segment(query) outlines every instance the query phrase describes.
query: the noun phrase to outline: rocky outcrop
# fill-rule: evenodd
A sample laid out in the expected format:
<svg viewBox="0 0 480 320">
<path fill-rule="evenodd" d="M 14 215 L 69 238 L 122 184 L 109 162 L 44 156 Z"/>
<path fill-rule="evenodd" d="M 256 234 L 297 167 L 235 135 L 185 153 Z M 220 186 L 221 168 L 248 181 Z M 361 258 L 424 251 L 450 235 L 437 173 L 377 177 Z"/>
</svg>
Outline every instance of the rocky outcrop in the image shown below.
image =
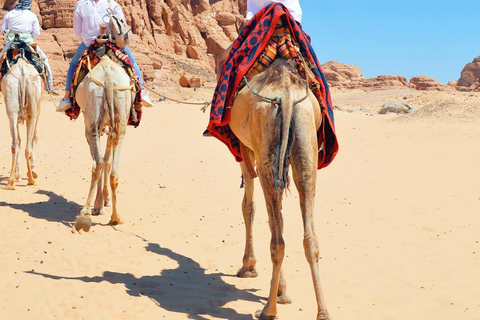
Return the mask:
<svg viewBox="0 0 480 320">
<path fill-rule="evenodd" d="M 415 76 L 410 79 L 410 83 L 413 84 L 416 90 L 426 90 L 447 91 L 452 91 L 456 89 L 453 86 L 440 83 L 436 82 L 434 78 L 422 75 L 418 76 Z"/>
<path fill-rule="evenodd" d="M 322 68 L 330 86 L 335 87 L 351 89 L 370 89 L 374 90 L 396 88 L 396 87 L 413 88 L 413 85 L 409 83 L 404 76 L 386 75 L 380 75 L 374 78 L 364 78 L 359 67 L 343 63 L 339 63 L 335 61 L 330 61 L 322 65 Z"/>
<path fill-rule="evenodd" d="M 452 82 L 447 85 L 436 82 L 434 78 L 422 75 L 413 77 L 408 81 L 404 76 L 398 75 L 380 75 L 374 78 L 364 78 L 359 67 L 343 63 L 339 63 L 335 61 L 329 61 L 322 65 L 323 70 L 330 86 L 349 89 L 359 89 L 376 90 L 398 88 L 410 88 L 418 90 L 452 91 L 459 87 L 456 82 Z M 480 75 L 480 56 L 478 74 Z"/>
<path fill-rule="evenodd" d="M 342 63 L 335 61 L 330 61 L 323 64 L 322 67 L 326 78 L 330 86 L 337 87 L 348 87 L 350 82 L 353 80 L 363 79 L 363 75 L 359 67 L 353 65 Z"/>
<path fill-rule="evenodd" d="M 460 78 L 457 82 L 457 90 L 464 91 L 477 91 L 480 85 L 480 55 L 471 62 L 466 65 L 461 72 Z"/>
<path fill-rule="evenodd" d="M 134 40 L 130 47 L 141 69 L 146 81 L 158 80 L 177 83 L 180 76 L 186 73 L 214 79 L 215 57 L 229 46 L 236 37 L 245 20 L 246 0 L 116 0 L 122 7 L 127 23 L 133 28 Z M 80 41 L 73 33 L 73 12 L 77 0 L 32 0 L 32 10 L 39 19 L 43 33 L 35 40 L 50 59 L 56 86 L 63 86 L 68 65 Z M 17 0 L 0 0 L 0 19 L 17 4 Z M 158 70 L 163 69 L 168 71 L 158 78 Z M 2 38 L 0 45 L 4 46 Z"/>
</svg>

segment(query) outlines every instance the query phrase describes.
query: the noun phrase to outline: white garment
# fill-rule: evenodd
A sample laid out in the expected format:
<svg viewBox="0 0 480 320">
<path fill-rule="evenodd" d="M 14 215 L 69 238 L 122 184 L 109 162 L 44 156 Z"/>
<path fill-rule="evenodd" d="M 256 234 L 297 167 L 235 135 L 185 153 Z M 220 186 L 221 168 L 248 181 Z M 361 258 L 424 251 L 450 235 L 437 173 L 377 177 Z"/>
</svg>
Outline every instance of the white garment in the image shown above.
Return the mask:
<svg viewBox="0 0 480 320">
<path fill-rule="evenodd" d="M 40 33 L 39 21 L 36 15 L 31 10 L 25 10 L 15 9 L 8 12 L 4 18 L 2 24 L 1 29 L 2 33 L 8 30 L 11 32 L 7 36 L 6 42 L 4 47 L 0 54 L 3 55 L 9 48 L 14 39 L 14 34 L 15 32 L 19 33 L 19 39 L 28 44 L 34 43 L 33 38 L 37 37 Z M 36 50 L 44 61 L 45 65 L 48 70 L 48 77 L 47 82 L 53 89 L 53 82 L 51 69 L 46 55 L 37 44 Z"/>
<path fill-rule="evenodd" d="M 108 33 L 109 16 L 106 9 L 110 8 L 110 4 L 108 0 L 100 0 L 97 2 L 93 0 L 79 0 L 74 10 L 74 16 L 73 27 L 75 35 L 81 37 L 84 44 L 88 47 L 91 43 L 100 33 L 100 26 L 103 25 L 107 26 L 107 31 Z M 119 4 L 112 0 L 110 1 L 115 15 L 121 19 L 125 20 L 122 10 Z"/>
<path fill-rule="evenodd" d="M 299 0 L 247 0 L 247 8 L 246 21 L 250 20 L 257 12 L 265 6 L 271 3 L 278 2 L 284 5 L 289 11 L 295 20 L 300 23 L 302 16 L 302 10 L 300 6 Z"/>
<path fill-rule="evenodd" d="M 32 43 L 34 38 L 40 34 L 40 28 L 38 19 L 36 15 L 30 10 L 25 10 L 15 9 L 8 12 L 5 16 L 2 23 L 1 30 L 3 32 L 10 30 L 12 33 L 8 35 L 7 42 L 12 42 L 14 37 L 12 32 L 16 32 L 20 33 L 20 39 L 27 43 Z"/>
</svg>

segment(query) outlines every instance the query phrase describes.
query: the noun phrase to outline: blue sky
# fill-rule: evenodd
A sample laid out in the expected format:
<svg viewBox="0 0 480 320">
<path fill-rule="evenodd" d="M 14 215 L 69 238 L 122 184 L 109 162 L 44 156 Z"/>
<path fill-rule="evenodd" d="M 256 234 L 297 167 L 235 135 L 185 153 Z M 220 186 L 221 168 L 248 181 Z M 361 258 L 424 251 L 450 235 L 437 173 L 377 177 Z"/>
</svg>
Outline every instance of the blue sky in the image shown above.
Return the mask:
<svg viewBox="0 0 480 320">
<path fill-rule="evenodd" d="M 305 32 L 311 36 L 314 49 L 321 63 L 332 60 L 358 66 L 366 78 L 384 74 L 405 76 L 409 81 L 412 76 L 423 75 L 434 77 L 436 81 L 446 83 L 451 80 L 458 80 L 463 67 L 480 54 L 480 0 L 415 0 L 397 1 L 383 0 L 300 0 L 303 12 L 302 25 Z"/>
</svg>

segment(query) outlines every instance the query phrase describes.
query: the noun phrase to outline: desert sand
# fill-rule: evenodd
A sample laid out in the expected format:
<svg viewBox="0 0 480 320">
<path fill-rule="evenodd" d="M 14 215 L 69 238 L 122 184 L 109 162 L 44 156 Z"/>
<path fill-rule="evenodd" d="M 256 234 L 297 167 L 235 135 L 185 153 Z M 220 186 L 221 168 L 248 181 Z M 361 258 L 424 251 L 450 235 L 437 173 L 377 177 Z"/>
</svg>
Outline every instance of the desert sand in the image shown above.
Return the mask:
<svg viewBox="0 0 480 320">
<path fill-rule="evenodd" d="M 153 108 L 144 109 L 143 119 L 138 129 L 129 126 L 120 162 L 119 211 L 125 223 L 115 227 L 107 225 L 111 211 L 93 218 L 94 224 L 88 233 L 73 234 L 70 229 L 86 198 L 90 181 L 91 159 L 84 135 L 83 118 L 73 121 L 54 111 L 59 98 L 44 96 L 38 130 L 37 163 L 39 177 L 36 186 L 27 186 L 25 161 L 22 150 L 20 163 L 23 174 L 14 191 L 4 190 L 9 173 L 11 160 L 8 123 L 4 110 L 0 114 L 0 319 L 170 319 L 253 319 L 254 312 L 266 303 L 271 272 L 267 217 L 260 185 L 256 183 L 257 210 L 254 231 L 258 278 L 243 279 L 235 277 L 243 256 L 244 228 L 241 208 L 242 194 L 239 166 L 225 146 L 218 140 L 201 136 L 209 118 L 199 107 L 168 101 L 156 101 Z M 480 319 L 480 215 L 480 93 L 424 92 L 404 89 L 369 92 L 332 90 L 340 149 L 336 160 L 318 174 L 315 220 L 321 251 L 320 269 L 324 294 L 332 319 L 397 319 L 401 320 Z M 292 304 L 278 306 L 279 319 L 315 319 L 315 300 L 309 270 L 302 247 L 303 233 L 297 192 L 293 187 L 284 202 L 286 254 L 284 269 Z M 211 86 L 199 90 L 170 88 L 161 90 L 165 95 L 194 102 L 209 100 L 214 92 Z M 419 108 L 418 112 L 405 115 L 375 113 L 385 101 L 404 101 Z M 358 111 L 363 105 L 371 114 Z"/>
</svg>

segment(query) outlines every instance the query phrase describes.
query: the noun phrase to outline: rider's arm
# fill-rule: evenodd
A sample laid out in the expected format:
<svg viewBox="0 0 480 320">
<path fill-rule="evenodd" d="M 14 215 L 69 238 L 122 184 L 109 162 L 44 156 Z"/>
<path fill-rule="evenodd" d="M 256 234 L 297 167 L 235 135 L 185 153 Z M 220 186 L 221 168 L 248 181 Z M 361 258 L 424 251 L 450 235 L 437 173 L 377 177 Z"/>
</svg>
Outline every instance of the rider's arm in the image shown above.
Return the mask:
<svg viewBox="0 0 480 320">
<path fill-rule="evenodd" d="M 4 18 L 2 23 L 0 31 L 4 32 L 5 31 L 10 29 L 9 26 L 9 15 L 7 14 Z"/>
<path fill-rule="evenodd" d="M 33 39 L 39 35 L 40 35 L 40 28 L 38 18 L 33 13 L 34 18 L 32 22 L 32 30 L 31 35 Z"/>
<path fill-rule="evenodd" d="M 81 2 L 77 2 L 77 4 L 74 11 L 73 20 L 73 30 L 75 35 L 82 38 L 82 28 L 83 20 L 79 4 Z"/>
</svg>

